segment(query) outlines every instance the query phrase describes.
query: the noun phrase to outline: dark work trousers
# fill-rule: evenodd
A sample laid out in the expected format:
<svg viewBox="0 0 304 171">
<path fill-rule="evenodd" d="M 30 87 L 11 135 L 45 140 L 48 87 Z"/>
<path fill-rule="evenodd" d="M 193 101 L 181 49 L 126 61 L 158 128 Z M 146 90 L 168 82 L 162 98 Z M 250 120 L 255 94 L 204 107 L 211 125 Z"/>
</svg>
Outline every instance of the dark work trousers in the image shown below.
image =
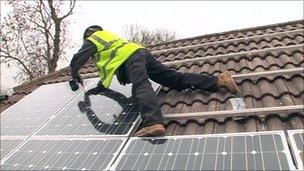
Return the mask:
<svg viewBox="0 0 304 171">
<path fill-rule="evenodd" d="M 163 119 L 161 111 L 159 102 L 149 80 L 149 78 L 155 82 L 179 91 L 185 89 L 191 88 L 204 90 L 213 92 L 218 91 L 217 81 L 217 77 L 200 74 L 192 73 L 182 73 L 170 68 L 156 60 L 154 56 L 148 51 L 144 49 L 140 49 L 130 56 L 119 69 L 117 75 L 119 81 L 123 84 L 132 83 L 132 94 L 134 98 L 138 101 L 143 121 L 143 126 L 148 126 L 153 125 L 159 123 L 163 123 Z"/>
</svg>

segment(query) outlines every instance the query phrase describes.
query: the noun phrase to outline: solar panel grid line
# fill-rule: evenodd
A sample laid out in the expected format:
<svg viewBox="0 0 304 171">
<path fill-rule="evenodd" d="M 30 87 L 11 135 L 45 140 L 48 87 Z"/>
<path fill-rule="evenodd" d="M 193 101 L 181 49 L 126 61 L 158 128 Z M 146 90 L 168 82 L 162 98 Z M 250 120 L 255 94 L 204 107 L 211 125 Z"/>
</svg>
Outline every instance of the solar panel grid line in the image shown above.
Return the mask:
<svg viewBox="0 0 304 171">
<path fill-rule="evenodd" d="M 261 157 L 263 170 L 265 170 L 265 166 L 264 161 L 263 153 L 261 153 Z M 258 137 L 259 143 L 259 144 L 261 151 L 263 151 L 261 143 L 261 141 L 260 137 Z"/>
<path fill-rule="evenodd" d="M 165 162 L 165 165 L 164 168 L 167 168 L 167 165 L 168 165 L 169 159 Z M 169 150 L 168 150 L 168 153 L 169 151 L 172 151 L 172 148 L 169 146 Z M 164 157 L 167 157 L 169 153 L 167 154 L 164 153 Z M 174 142 L 175 143 L 175 142 Z M 169 145 L 169 144 L 168 145 Z"/>
<path fill-rule="evenodd" d="M 88 136 L 103 137 L 111 136 L 109 137 L 115 136 L 119 137 L 122 136 L 129 135 L 132 130 L 130 130 L 124 135 L 96 135 L 92 134 L 92 131 L 89 132 L 88 134 L 89 134 Z M 139 120 L 138 116 L 137 115 L 135 120 L 134 118 L 135 121 L 131 123 L 130 123 L 126 126 L 127 127 L 123 129 L 123 131 L 127 131 L 125 130 L 128 129 L 130 124 L 134 124 L 138 122 Z M 77 127 L 79 128 L 78 131 L 82 130 L 81 129 L 81 127 Z M 114 131 L 114 132 L 117 131 L 118 128 L 117 127 Z M 69 135 L 72 136 L 76 136 L 77 138 L 77 135 Z M 41 135 L 44 136 L 50 136 L 48 135 Z M 66 136 L 70 136 L 68 135 L 63 135 Z M 87 135 L 83 135 L 81 136 L 85 136 Z M 77 131 L 76 129 L 75 133 Z M 59 133 L 61 132 L 59 131 L 58 131 Z M 61 136 L 60 133 L 59 136 Z M 135 116 L 134 117 L 135 119 Z"/>
<path fill-rule="evenodd" d="M 147 168 L 148 163 L 147 161 L 146 165 L 142 165 L 144 164 L 144 160 L 140 162 L 140 167 L 138 168 L 142 168 L 146 166 Z M 144 152 L 144 157 L 150 156 L 146 154 L 148 153 L 146 152 L 145 154 Z M 150 151 L 150 149 L 147 149 L 147 151 Z M 145 149 L 144 147 L 143 150 Z M 139 156 L 138 158 L 140 158 Z"/>
<path fill-rule="evenodd" d="M 199 139 L 197 142 L 197 149 L 194 151 L 198 152 L 200 144 L 199 143 Z M 195 158 L 195 162 L 193 163 L 196 163 L 197 162 L 197 158 Z M 193 164 L 192 171 L 194 169 L 194 165 Z M 204 143 L 204 145 L 205 145 L 205 144 Z M 199 154 L 198 153 L 198 155 L 199 155 Z"/>
<path fill-rule="evenodd" d="M 294 156 L 296 165 L 297 166 L 297 170 L 304 170 L 304 158 L 303 160 L 304 155 L 302 156 L 300 155 L 301 153 L 304 154 L 304 130 L 300 129 L 296 129 L 298 130 L 289 130 L 287 131 L 288 137 L 291 147 L 291 151 Z M 295 136 L 298 135 L 299 137 L 298 141 L 301 141 L 297 143 L 295 139 Z M 302 147 L 302 150 L 298 149 Z"/>
<path fill-rule="evenodd" d="M 224 158 L 220 169 L 223 169 L 225 165 L 225 156 Z M 227 149 L 226 148 L 226 143 L 227 139 L 224 139 L 224 149 Z M 226 151 L 224 150 L 223 154 L 225 152 L 226 154 Z"/>
<path fill-rule="evenodd" d="M 98 135 L 102 134 L 108 136 L 105 134 L 121 134 L 126 136 L 130 134 L 133 130 L 140 120 L 138 115 L 140 114 L 137 106 L 134 102 L 130 97 L 130 93 L 129 91 L 130 85 L 122 90 L 121 93 L 115 91 L 115 89 L 121 90 L 121 86 L 118 86 L 118 83 L 116 79 L 114 79 L 115 84 L 111 87 L 114 90 L 107 90 L 105 96 L 102 92 L 100 95 L 95 95 L 89 98 L 89 106 L 85 106 L 87 105 L 81 94 L 79 94 L 77 98 L 74 99 L 74 103 L 66 106 L 65 110 L 61 111 L 61 113 L 56 116 L 53 121 L 45 125 L 45 128 L 38 132 L 37 134 L 42 135 L 50 135 L 54 134 L 61 135 L 78 135 L 80 134 L 85 135 L 89 134 Z M 111 125 L 107 125 L 106 122 L 111 122 L 113 111 L 122 111 L 117 116 L 116 122 Z M 153 84 L 154 89 L 156 89 L 160 86 L 154 83 Z M 87 119 L 83 115 L 89 117 L 87 118 L 91 121 L 87 123 Z M 78 113 L 77 118 L 73 113 Z M 100 101 L 103 101 L 102 105 L 99 105 Z M 98 119 L 102 116 L 102 122 Z M 103 109 L 97 108 L 98 106 L 101 107 L 103 106 Z M 53 129 L 55 125 L 59 128 Z M 113 104 L 113 99 L 116 101 Z M 119 96 L 126 96 L 123 98 Z M 92 110 L 90 106 L 93 106 Z M 114 107 L 108 107 L 110 106 L 115 106 Z M 78 101 L 78 106 L 76 105 Z M 92 123 L 97 121 L 97 123 Z M 113 96 L 109 98 L 109 96 Z"/>
<path fill-rule="evenodd" d="M 122 152 L 121 150 L 120 155 L 124 155 L 123 150 Z M 128 139 L 129 141 L 129 138 Z M 134 147 L 134 146 L 133 145 L 133 147 Z M 119 157 L 119 156 L 118 155 L 118 157 Z M 125 162 L 125 161 L 124 160 L 124 162 Z"/>
<path fill-rule="evenodd" d="M 19 144 L 9 153 L 3 158 L 1 158 L 1 163 L 5 161 L 13 154 L 15 150 L 17 150 L 32 136 L 38 131 L 47 123 L 55 117 L 60 111 L 64 109 L 64 107 L 70 103 L 73 99 L 77 97 L 77 95 L 81 93 L 83 91 L 80 91 L 75 94 L 66 102 L 54 112 L 43 122 L 34 129 L 30 134 L 25 137 L 27 137 L 24 141 Z M 13 108 L 14 106 L 24 102 L 26 99 L 30 98 L 29 94 L 28 97 L 27 95 L 23 101 L 21 100 L 17 103 L 11 107 L 4 111 L 8 111 L 8 109 L 13 110 Z M 95 82 L 91 79 L 88 79 L 84 81 L 85 85 L 87 83 L 89 86 L 93 84 Z M 19 135 L 11 135 L 13 136 L 4 137 L 8 138 L 12 138 L 12 139 L 20 137 Z M 42 90 L 38 88 L 33 92 L 30 94 L 37 92 Z M 45 85 L 48 86 L 53 86 L 57 84 L 51 84 L 49 85 Z M 1 133 L 1 138 L 3 137 Z M 58 83 L 61 84 L 65 84 L 63 83 Z M 2 119 L 1 117 L 1 121 L 2 123 Z M 43 85 L 42 88 L 44 88 Z M 1 116 L 3 116 L 2 114 Z"/>
<path fill-rule="evenodd" d="M 255 159 L 255 157 L 253 161 L 254 163 L 254 170 L 257 170 L 257 164 Z M 254 149 L 254 145 L 253 142 L 251 148 Z"/>
<path fill-rule="evenodd" d="M 43 148 L 42 150 L 45 150 L 41 153 L 50 153 L 51 151 L 52 150 Z M 20 165 L 25 167 L 28 166 L 26 167 L 31 167 L 34 165 L 30 164 L 31 162 L 27 165 Z M 41 165 L 35 165 L 38 167 L 43 167 L 43 165 L 39 166 Z M 35 159 L 32 161 L 36 161 L 36 159 Z M 40 157 L 40 160 L 38 162 L 42 159 Z M 37 156 L 38 158 L 38 155 L 34 155 Z M 41 144 L 40 144 L 41 146 L 43 145 Z M 44 146 L 47 147 L 47 145 Z M 53 148 L 55 147 L 54 145 Z M 18 160 L 17 158 L 16 160 Z M 45 165 L 44 167 L 46 167 Z M 39 147 L 38 148 L 39 150 Z"/>
<path fill-rule="evenodd" d="M 59 168 L 67 168 L 74 169 L 71 167 L 78 159 L 79 157 L 80 159 L 80 155 L 75 159 L 73 160 L 75 161 L 71 160 L 67 161 L 68 163 L 67 164 L 63 163 L 61 164 Z M 75 149 L 79 149 L 81 146 L 82 149 L 86 149 L 84 148 L 83 147 L 81 143 L 77 143 L 78 146 L 76 147 L 80 147 Z M 77 150 L 74 154 L 75 155 L 77 155 L 81 152 L 78 151 Z M 73 153 L 72 153 L 68 156 L 70 157 L 74 156 L 73 155 Z M 83 152 L 82 154 L 84 154 Z"/>
<path fill-rule="evenodd" d="M 122 138 L 127 138 L 126 136 L 122 135 L 75 135 L 77 136 L 73 135 L 63 135 L 65 136 L 59 135 L 49 136 L 41 135 L 43 136 L 37 135 L 30 137 L 30 140 L 101 140 L 115 138 L 119 139 Z"/>
<path fill-rule="evenodd" d="M 190 153 L 189 154 L 189 155 L 188 155 L 185 168 L 189 167 L 188 166 L 190 156 Z M 191 148 L 193 145 L 193 139 L 191 142 L 190 148 L 191 150 Z M 192 151 L 188 151 L 190 152 L 191 152 Z"/>
<path fill-rule="evenodd" d="M 220 140 L 218 139 L 216 153 L 218 154 L 219 152 L 219 150 Z M 217 168 L 218 156 L 218 155 L 217 156 L 216 154 L 215 165 L 215 170 L 217 170 L 216 166 Z"/>
<path fill-rule="evenodd" d="M 14 151 L 15 147 L 19 145 L 23 140 L 23 139 L 6 140 L 2 140 L 1 138 L 1 142 L 0 146 L 2 147 L 0 149 L 1 161 L 3 157 L 4 158 L 13 151 Z"/>
<path fill-rule="evenodd" d="M 69 92 L 64 96 L 59 98 L 58 96 L 53 96 L 53 106 L 47 105 L 48 102 L 49 104 L 50 99 L 48 98 L 49 94 L 45 93 L 44 91 L 51 89 L 50 92 L 56 95 L 56 94 L 57 93 L 52 90 L 56 86 L 63 86 L 64 89 L 67 89 L 67 83 L 56 83 L 58 84 L 53 84 L 41 86 L 29 95 L 3 112 L 1 116 L 1 122 L 4 124 L 9 124 L 9 118 L 6 122 L 5 117 L 9 117 L 14 116 L 12 114 L 13 111 L 13 114 L 18 114 L 18 109 L 19 110 L 21 110 L 19 113 L 22 112 L 22 116 L 27 118 L 24 114 L 30 114 L 36 116 L 35 115 L 39 114 L 36 119 L 40 119 L 43 119 L 43 115 L 41 115 L 41 112 L 45 115 L 47 119 L 53 115 L 55 113 L 51 111 L 53 111 L 57 112 L 58 111 L 63 107 L 72 99 L 76 97 L 82 91 L 74 92 Z M 25 111 L 24 107 L 35 111 L 29 112 L 30 111 Z M 31 119 L 31 124 L 36 123 L 37 121 L 38 120 L 35 120 Z M 44 125 L 43 124 L 42 120 L 39 124 L 39 120 L 38 121 L 38 126 Z M 41 100 L 44 100 L 43 107 L 41 107 Z M 20 127 L 21 132 L 25 129 Z M 87 80 L 89 85 L 91 80 Z M 31 104 L 27 103 L 30 99 L 31 103 Z M 17 117 L 13 119 L 21 119 Z M 0 135 L 4 135 L 3 131 L 0 131 L 3 133 Z M 35 110 L 35 107 L 40 109 Z M 15 123 L 19 124 L 18 122 L 14 122 L 15 125 Z M 21 121 L 24 121 L 23 117 Z M 42 110 L 44 106 L 44 108 L 43 112 Z M 42 99 L 39 97 L 43 97 Z M 50 114 L 45 114 L 48 113 Z"/>
<path fill-rule="evenodd" d="M 1 136 L 1 140 L 23 140 L 27 138 L 29 136 Z"/>
<path fill-rule="evenodd" d="M 21 159 L 21 161 L 25 161 L 23 159 L 29 156 L 32 156 L 24 151 L 22 151 L 18 149 L 19 150 L 15 150 L 15 152 L 19 152 L 18 151 L 22 152 L 23 155 L 19 156 L 18 155 L 18 159 L 17 157 L 16 160 Z M 18 166 L 16 165 L 21 166 L 26 166 L 19 163 L 15 163 L 14 165 Z M 35 155 L 30 159 L 36 160 L 36 157 L 39 157 Z M 40 146 L 38 146 L 35 148 L 40 148 Z M 27 166 L 31 167 L 31 165 L 29 165 Z"/>
<path fill-rule="evenodd" d="M 82 145 L 82 148 L 86 149 L 89 144 L 87 144 L 84 148 Z M 76 161 L 77 163 L 77 159 L 71 164 L 72 166 Z M 104 149 L 106 146 L 105 144 Z M 81 156 L 77 157 L 80 158 L 80 157 Z M 107 143 L 109 143 L 108 141 Z M 87 157 L 89 157 L 88 155 Z M 83 169 L 82 167 L 81 169 Z M 96 146 L 95 147 L 96 149 Z M 84 153 L 83 152 L 83 154 L 84 154 Z M 79 169 L 79 168 L 78 167 L 78 169 Z"/>
<path fill-rule="evenodd" d="M 178 147 L 177 154 L 180 150 L 181 144 L 182 144 L 180 140 Z M 172 166 L 174 166 L 177 158 L 177 155 L 173 155 L 176 157 L 174 157 L 174 161 Z"/>
<path fill-rule="evenodd" d="M 56 115 L 57 117 L 60 113 L 62 111 L 66 109 L 66 106 L 70 105 L 73 101 L 75 99 L 80 96 L 83 96 L 84 91 L 91 87 L 93 85 L 97 83 L 97 81 L 96 83 L 97 79 L 94 80 L 92 79 L 91 78 L 92 82 L 90 84 L 84 87 L 81 87 L 85 89 L 83 90 L 81 90 L 78 94 L 74 96 L 74 98 L 69 101 L 69 102 L 58 111 L 47 121 L 39 128 L 41 129 L 36 129 L 38 130 L 34 131 L 34 134 L 32 135 L 34 135 L 42 129 L 49 123 L 56 118 Z"/>
<path fill-rule="evenodd" d="M 76 129 L 70 128 L 73 130 L 75 130 L 75 132 L 80 132 Z M 81 127 L 77 127 L 75 128 L 81 129 Z M 76 119 L 77 119 L 77 118 L 76 117 Z M 106 119 L 106 121 L 107 121 L 107 120 Z M 72 122 L 73 124 L 73 121 Z M 89 132 L 89 134 L 90 134 L 90 133 Z"/>
<path fill-rule="evenodd" d="M 28 132 L 28 134 L 24 134 L 30 136 L 37 130 L 45 124 L 50 119 L 60 111 L 70 102 L 75 98 L 76 98 L 79 93 L 82 91 L 78 91 L 71 94 L 71 97 L 67 99 L 63 98 L 57 98 L 57 96 L 55 101 L 60 100 L 60 102 L 56 102 L 56 106 L 53 106 L 54 112 L 50 112 L 53 110 L 47 110 L 49 106 L 44 104 L 42 105 L 46 108 L 45 111 L 48 111 L 49 114 L 43 113 L 43 115 L 38 115 L 39 117 L 37 118 L 43 119 L 43 116 L 45 120 L 43 122 L 42 120 L 35 125 L 34 123 L 33 129 Z M 18 105 L 20 106 L 21 105 L 29 100 L 29 99 L 36 100 L 38 100 L 34 98 L 38 93 L 40 97 L 41 91 L 43 92 L 43 90 L 48 88 L 49 87 L 51 88 L 59 84 L 59 86 L 62 85 L 66 88 L 67 85 L 63 85 L 68 83 L 57 83 L 57 84 L 53 84 L 41 86 L 29 95 L 25 97 L 26 98 L 19 101 L 19 102 L 14 105 L 3 112 L 1 116 L 1 122 L 2 124 L 6 124 L 6 123 L 5 119 L 3 122 L 3 117 L 7 114 L 9 118 L 11 116 L 9 112 L 14 113 L 15 108 L 17 108 L 17 113 L 18 111 Z M 22 132 L 25 128 L 24 127 L 30 128 L 30 126 L 22 125 L 17 125 L 17 131 Z M 38 111 L 34 111 L 35 114 L 40 114 L 40 109 L 44 109 L 37 103 L 33 103 L 33 104 L 38 106 L 39 110 Z M 1 130 L 1 136 L 5 135 L 6 131 Z M 12 136 L 14 136 L 15 135 L 19 137 L 18 132 L 14 133 L 14 131 Z M 91 80 L 87 80 L 89 86 L 91 84 Z M 33 109 L 31 110 L 36 109 L 31 106 L 28 106 L 32 108 Z M 48 100 L 46 95 L 45 100 L 49 101 Z M 34 120 L 35 124 L 38 121 Z M 16 124 L 20 124 L 17 121 Z M 11 128 L 10 131 L 12 130 Z"/>
<path fill-rule="evenodd" d="M 7 155 L 2 158 L 1 156 L 1 159 L 0 164 L 2 165 L 8 158 L 9 160 L 9 158 L 13 153 L 24 145 L 24 143 L 29 139 L 27 138 L 25 139 L 18 144 L 14 147 L 13 148 Z"/>
<path fill-rule="evenodd" d="M 165 153 L 163 153 L 161 158 L 161 162 L 162 160 L 165 156 Z M 168 143 L 165 148 L 165 152 L 166 151 L 168 147 Z M 157 169 L 158 171 L 160 166 L 160 164 Z"/>
<path fill-rule="evenodd" d="M 62 106 L 62 108 L 60 108 L 60 110 L 56 112 L 51 116 L 50 117 L 49 119 L 48 119 L 35 130 L 33 132 L 30 136 L 35 135 L 35 133 L 39 131 L 39 130 L 43 128 L 43 126 L 52 120 L 56 117 L 56 113 L 57 114 L 62 110 L 63 110 L 65 106 Z M 74 99 L 72 99 L 65 105 L 67 105 Z M 78 96 L 77 95 L 75 96 L 74 97 L 74 98 Z"/>
<path fill-rule="evenodd" d="M 207 143 L 205 139 L 204 142 L 205 140 L 203 153 L 202 157 L 202 161 L 200 165 L 200 169 L 198 170 L 201 170 L 204 159 L 206 147 Z"/>
<path fill-rule="evenodd" d="M 106 146 L 106 144 L 103 149 L 104 150 Z M 103 162 L 102 166 L 103 166 L 105 162 Z M 108 140 L 107 145 L 109 142 Z M 87 159 L 89 157 L 88 155 Z M 114 143 L 113 145 L 115 146 Z M 75 162 L 76 162 L 76 161 L 75 160 Z M 72 165 L 73 165 L 73 164 L 72 163 Z M 83 169 L 83 168 L 82 167 L 82 169 Z"/>
<path fill-rule="evenodd" d="M 244 148 L 245 154 L 249 153 L 247 151 L 247 141 L 245 137 L 244 136 L 245 146 L 245 150 Z M 248 167 L 248 159 L 247 155 L 245 155 L 246 169 L 246 170 L 250 169 Z"/>
<path fill-rule="evenodd" d="M 231 157 L 230 170 L 232 170 L 233 162 L 233 153 L 232 155 L 233 149 L 233 138 L 231 138 Z"/>
<path fill-rule="evenodd" d="M 138 156 L 136 162 L 135 162 L 133 167 L 132 170 L 134 170 L 135 164 L 136 163 L 137 164 L 140 160 L 139 161 L 140 157 L 141 156 Z M 145 141 L 145 144 L 143 148 L 142 147 L 141 152 L 144 150 L 147 143 Z M 140 165 L 141 167 L 142 162 Z M 139 168 L 140 168 L 140 167 L 139 166 Z"/>
<path fill-rule="evenodd" d="M 31 144 L 35 144 L 35 140 L 27 144 L 28 148 L 24 147 L 25 150 L 19 150 L 14 159 L 12 159 L 6 163 L 2 163 L 5 169 L 11 170 L 22 169 L 45 170 L 43 169 L 60 170 L 70 169 L 73 170 L 92 170 L 109 169 L 111 163 L 113 163 L 115 156 L 117 156 L 119 151 L 123 148 L 124 143 L 126 142 L 126 138 L 118 140 L 117 142 L 117 138 L 109 138 L 108 140 L 100 141 L 90 141 L 92 140 L 85 141 L 75 142 L 67 140 L 46 140 L 48 141 L 40 140 L 44 142 L 39 144 L 41 145 L 35 148 Z M 36 151 L 30 151 L 26 149 L 32 149 L 32 148 L 39 149 Z M 62 160 L 64 156 L 66 158 L 71 158 L 71 160 Z M 21 163 L 13 163 L 17 160 L 22 161 Z M 71 144 L 72 143 L 77 146 L 72 147 Z M 108 148 L 114 146 L 112 147 L 116 147 L 111 149 Z M 113 144 L 112 140 L 116 141 Z M 91 156 L 96 156 L 94 158 Z"/>
<path fill-rule="evenodd" d="M 227 165 L 232 170 L 238 170 L 241 168 L 245 170 L 250 170 L 254 169 L 259 170 L 268 170 L 272 168 L 279 170 L 294 169 L 284 133 L 280 131 L 268 131 L 270 132 L 254 133 L 251 136 L 250 133 L 242 133 L 218 135 L 213 135 L 209 137 L 205 135 L 185 136 L 171 136 L 152 138 L 145 138 L 144 147 L 139 141 L 143 139 L 133 137 L 127 142 L 126 146 L 111 168 L 114 170 L 124 169 L 125 162 L 129 162 L 133 163 L 134 159 L 127 158 L 136 155 L 131 153 L 134 149 L 134 146 L 141 146 L 140 147 L 153 152 L 148 156 L 147 160 L 141 159 L 141 164 L 146 162 L 146 166 L 143 168 L 135 162 L 131 169 L 147 170 L 151 169 L 150 164 L 152 160 L 153 160 L 153 164 L 157 164 L 153 170 L 169 170 L 171 169 L 176 170 L 176 168 L 189 170 L 193 169 L 200 170 L 205 169 L 212 170 L 227 169 Z M 164 139 L 165 137 L 168 142 L 161 146 L 161 149 L 164 149 L 163 154 L 153 153 L 159 151 L 160 149 L 151 148 L 151 144 L 147 144 L 147 141 L 160 141 Z M 137 155 L 136 162 L 140 156 L 143 157 L 145 152 L 141 148 Z M 195 143 L 195 138 L 199 139 L 199 145 L 192 147 Z M 191 153 L 196 153 L 198 152 L 203 153 L 197 157 Z M 193 138 L 191 141 L 177 140 L 182 139 Z M 156 162 L 153 159 L 156 155 L 160 161 Z M 191 158 L 191 164 L 188 168 L 188 158 Z M 265 161 L 261 161 L 261 157 L 265 154 Z M 284 162 L 284 167 L 278 164 L 280 162 Z M 274 145 L 276 142 L 280 147 Z M 271 166 L 272 163 L 278 166 Z M 271 133 L 277 135 L 267 135 Z M 185 142 L 188 146 L 183 145 Z M 166 154 L 167 158 L 163 158 Z M 122 163 L 118 162 L 122 159 Z M 236 158 L 231 160 L 231 157 Z M 190 151 L 187 150 L 189 146 Z M 198 162 L 199 167 L 196 166 Z M 171 159 L 168 155 L 172 156 Z M 264 164 L 268 161 L 267 165 Z M 280 157 L 278 154 L 280 151 Z"/>
<path fill-rule="evenodd" d="M 1 158 L 1 165 L 3 164 L 9 159 L 15 157 L 12 155 L 16 154 L 19 159 L 23 161 L 28 161 L 29 159 L 25 157 L 28 155 L 22 154 L 18 154 L 19 150 L 23 147 L 28 143 L 30 143 L 34 140 L 39 140 L 43 141 L 47 140 L 51 141 L 52 140 L 58 141 L 54 144 L 56 146 L 51 146 L 50 149 L 54 149 L 58 145 L 59 141 L 61 141 L 65 139 L 73 140 L 86 138 L 86 140 L 92 139 L 96 140 L 100 138 L 106 138 L 115 137 L 117 138 L 126 137 L 126 135 L 118 135 L 110 136 L 112 135 L 104 136 L 80 136 L 63 136 L 59 135 L 59 136 L 42 135 L 37 135 L 37 132 L 43 128 L 50 122 L 56 118 L 63 109 L 79 96 L 82 96 L 82 90 L 81 92 L 74 96 L 73 95 L 73 99 L 70 99 L 68 103 L 67 103 L 59 110 L 52 114 L 52 115 L 30 134 L 24 142 L 20 144 L 3 160 Z M 132 120 L 136 120 L 131 124 L 135 125 L 139 125 L 139 122 L 140 118 L 134 115 L 131 119 Z M 56 164 L 59 159 L 52 153 L 51 153 L 50 160 L 57 160 L 55 162 Z M 46 167 L 44 169 L 48 169 L 50 166 L 46 165 L 44 166 L 37 165 L 38 169 L 43 169 L 42 167 L 42 166 Z M 125 111 L 134 111 L 135 109 L 134 105 L 130 107 Z M 92 85 L 94 84 L 94 80 L 85 88 L 87 89 Z M 4 138 L 11 139 L 15 138 L 17 137 L 11 136 L 7 136 Z M 113 157 L 111 162 L 107 164 L 109 164 L 113 163 L 115 157 Z M 124 126 L 123 131 L 130 128 Z M 129 133 L 136 130 L 129 129 L 128 133 Z M 27 165 L 17 164 L 20 167 L 25 166 Z M 119 128 L 120 127 L 116 127 L 114 131 L 118 130 Z M 127 118 L 123 118 L 123 121 L 129 119 Z M 82 129 L 78 127 L 78 131 Z M 58 169 L 57 167 L 53 167 L 54 169 Z M 43 160 L 40 158 L 36 158 L 41 160 L 38 161 Z M 79 120 L 73 120 L 77 122 Z M 106 159 L 106 161 L 109 157 L 109 155 Z M 29 168 L 32 168 L 31 164 Z M 35 160 L 31 160 L 29 161 L 33 161 Z M 33 159 L 35 159 L 34 156 Z M 123 100 L 125 99 L 120 99 Z M 61 130 L 56 130 L 59 131 Z"/>
<path fill-rule="evenodd" d="M 274 143 L 274 146 L 276 150 L 276 154 L 279 161 L 279 156 L 278 151 L 277 144 L 278 143 Z M 281 162 L 278 161 L 279 167 L 281 171 L 282 169 Z M 273 138 L 274 142 L 276 142 L 276 140 L 273 134 Z"/>
<path fill-rule="evenodd" d="M 152 157 L 150 157 L 147 163 L 149 163 L 150 163 Z M 156 148 L 155 145 L 152 151 L 152 154 L 155 150 Z M 147 164 L 145 168 L 144 169 L 145 171 L 148 166 L 148 164 Z M 151 156 L 148 154 L 147 154 L 147 155 Z"/>
</svg>

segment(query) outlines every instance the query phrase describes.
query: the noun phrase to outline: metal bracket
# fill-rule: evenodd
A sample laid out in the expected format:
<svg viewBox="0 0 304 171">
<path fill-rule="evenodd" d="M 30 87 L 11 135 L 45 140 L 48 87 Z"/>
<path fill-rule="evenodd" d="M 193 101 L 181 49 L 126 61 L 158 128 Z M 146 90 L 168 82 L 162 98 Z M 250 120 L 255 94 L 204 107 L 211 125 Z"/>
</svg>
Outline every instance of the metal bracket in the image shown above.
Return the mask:
<svg viewBox="0 0 304 171">
<path fill-rule="evenodd" d="M 285 113 L 302 112 L 303 112 L 304 106 L 304 105 L 292 105 L 290 106 L 281 106 L 277 107 L 261 108 L 246 109 L 238 110 L 233 110 L 213 111 L 207 112 L 187 113 L 183 113 L 169 114 L 163 115 L 164 119 L 168 120 L 181 119 L 196 119 L 220 117 L 234 116 L 234 117 L 247 115 L 245 116 L 254 115 L 260 115 Z"/>
</svg>

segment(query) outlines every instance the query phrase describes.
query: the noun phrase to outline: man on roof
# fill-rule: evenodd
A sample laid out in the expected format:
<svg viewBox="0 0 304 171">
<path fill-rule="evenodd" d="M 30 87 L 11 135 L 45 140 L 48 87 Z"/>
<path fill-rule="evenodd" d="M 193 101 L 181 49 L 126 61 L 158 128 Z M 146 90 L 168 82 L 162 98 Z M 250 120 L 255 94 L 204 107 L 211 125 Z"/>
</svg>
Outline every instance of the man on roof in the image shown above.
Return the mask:
<svg viewBox="0 0 304 171">
<path fill-rule="evenodd" d="M 154 56 L 144 47 L 138 44 L 124 40 L 112 32 L 104 30 L 99 26 L 95 25 L 89 27 L 85 30 L 83 38 L 84 42 L 81 48 L 73 57 L 70 64 L 71 69 L 72 81 L 82 84 L 82 80 L 78 72 L 79 69 L 92 57 L 96 63 L 101 80 L 98 89 L 102 90 L 103 89 L 109 88 L 114 74 L 122 85 L 132 83 L 132 94 L 138 103 L 139 104 L 143 127 L 139 131 L 135 133 L 135 136 L 160 136 L 166 134 L 159 102 L 149 80 L 150 79 L 159 84 L 169 87 L 178 91 L 189 88 L 194 89 L 198 89 L 211 92 L 217 92 L 220 87 L 224 87 L 233 93 L 237 93 L 239 91 L 235 82 L 231 76 L 227 71 L 217 76 L 192 73 L 182 73 L 170 68 L 156 60 Z"/>
</svg>

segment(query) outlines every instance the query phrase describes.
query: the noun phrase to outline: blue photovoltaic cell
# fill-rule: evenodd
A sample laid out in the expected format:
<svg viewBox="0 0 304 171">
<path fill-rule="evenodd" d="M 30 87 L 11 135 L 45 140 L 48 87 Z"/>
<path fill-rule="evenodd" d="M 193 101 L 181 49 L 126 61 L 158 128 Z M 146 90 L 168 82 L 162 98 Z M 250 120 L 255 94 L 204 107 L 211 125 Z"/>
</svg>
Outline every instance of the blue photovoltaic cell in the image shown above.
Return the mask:
<svg viewBox="0 0 304 171">
<path fill-rule="evenodd" d="M 89 95 L 85 96 L 83 92 L 79 95 L 70 103 L 57 115 L 38 132 L 37 135 L 127 135 L 131 130 L 135 124 L 135 122 L 140 114 L 138 105 L 136 104 L 131 96 L 131 85 L 121 86 L 115 78 L 110 88 L 104 92 L 94 95 Z M 90 87 L 94 88 L 96 84 L 95 84 Z M 157 85 L 152 84 L 156 89 Z"/>
<path fill-rule="evenodd" d="M 36 90 L 22 99 L 18 102 L 3 112 L 1 114 L 1 136 L 20 136 L 27 135 L 31 134 L 34 130 L 46 121 L 49 117 L 57 112 L 82 90 L 79 90 L 76 92 L 71 91 L 68 82 L 55 84 L 44 85 L 40 87 Z M 86 80 L 85 85 L 90 84 L 92 80 Z"/>
<path fill-rule="evenodd" d="M 125 140 L 121 139 L 105 139 L 103 140 L 31 140 L 25 143 L 19 150 L 14 152 L 12 156 L 7 160 L 1 163 L 1 170 L 103 170 L 109 167 L 109 165 L 116 155 Z"/>
<path fill-rule="evenodd" d="M 290 170 L 292 167 L 290 163 L 290 153 L 286 154 L 281 135 L 277 134 L 271 134 L 267 135 L 257 135 L 249 136 L 245 135 L 233 136 L 228 135 L 216 137 L 182 137 L 150 138 L 131 138 L 122 152 L 120 156 L 114 165 L 114 169 L 121 170 Z"/>
</svg>

